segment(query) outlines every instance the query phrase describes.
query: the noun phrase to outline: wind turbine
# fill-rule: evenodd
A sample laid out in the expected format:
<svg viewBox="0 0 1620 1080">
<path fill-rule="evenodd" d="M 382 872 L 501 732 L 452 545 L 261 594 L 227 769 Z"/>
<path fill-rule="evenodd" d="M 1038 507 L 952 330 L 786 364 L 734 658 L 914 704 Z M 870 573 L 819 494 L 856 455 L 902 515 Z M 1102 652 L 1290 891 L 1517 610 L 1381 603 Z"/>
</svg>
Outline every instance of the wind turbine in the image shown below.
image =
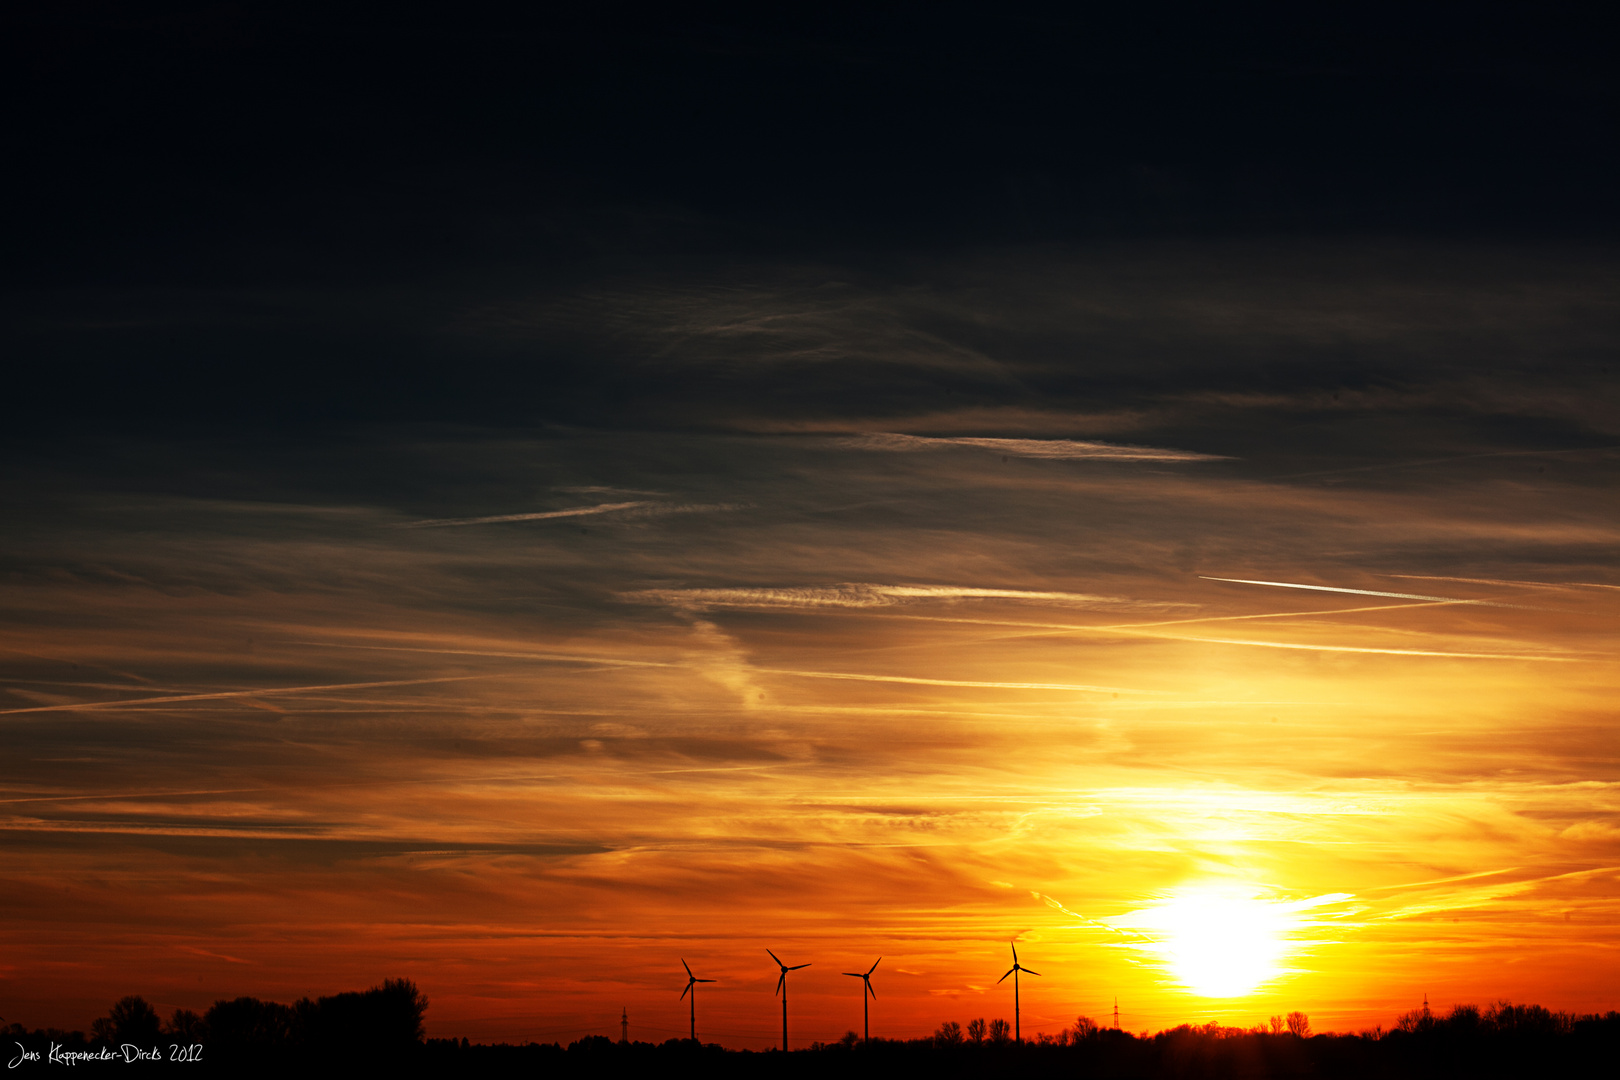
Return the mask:
<svg viewBox="0 0 1620 1080">
<path fill-rule="evenodd" d="M 695 983 L 711 983 L 717 981 L 712 979 L 700 979 L 694 976 L 683 957 L 681 961 L 688 975 L 688 982 L 681 995 L 682 999 L 691 991 L 691 999 L 689 1006 L 690 1038 L 695 1042 Z"/>
<path fill-rule="evenodd" d="M 1040 973 L 1021 967 L 1018 961 L 1015 944 L 1011 943 L 1014 962 L 1012 968 L 997 980 L 998 984 L 1010 975 L 1014 977 L 1015 983 L 1015 1041 L 1021 1043 L 1018 983 L 1017 973 L 1021 972 L 1039 976 Z"/>
<path fill-rule="evenodd" d="M 863 1003 L 863 1015 L 864 1033 L 863 1042 L 869 1042 L 869 1011 L 868 994 L 873 1000 L 876 996 L 870 982 L 870 976 L 881 961 L 881 956 L 866 973 L 842 973 L 847 976 L 862 978 L 864 988 L 862 993 Z"/>
<path fill-rule="evenodd" d="M 768 953 L 779 966 L 780 972 L 777 990 L 782 999 L 783 1020 L 782 1051 L 787 1052 L 787 998 L 785 978 L 789 971 L 801 969 L 812 965 L 808 963 L 790 967 L 784 964 L 771 950 L 767 949 Z"/>
</svg>

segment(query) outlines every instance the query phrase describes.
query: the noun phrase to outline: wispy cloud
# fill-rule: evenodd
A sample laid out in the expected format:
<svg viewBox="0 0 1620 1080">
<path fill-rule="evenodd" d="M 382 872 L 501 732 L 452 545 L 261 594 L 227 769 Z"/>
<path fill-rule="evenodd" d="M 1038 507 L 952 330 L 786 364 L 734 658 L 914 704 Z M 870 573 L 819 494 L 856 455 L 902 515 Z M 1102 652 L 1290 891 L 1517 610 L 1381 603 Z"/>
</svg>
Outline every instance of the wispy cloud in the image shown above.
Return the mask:
<svg viewBox="0 0 1620 1080">
<path fill-rule="evenodd" d="M 1152 462 L 1191 462 L 1225 460 L 1224 456 L 1183 450 L 1065 439 L 970 437 L 930 437 L 891 433 L 873 433 L 840 440 L 841 445 L 862 449 L 905 452 L 936 450 L 964 447 L 985 450 L 1006 456 L 1051 459 L 1081 459 Z"/>
</svg>

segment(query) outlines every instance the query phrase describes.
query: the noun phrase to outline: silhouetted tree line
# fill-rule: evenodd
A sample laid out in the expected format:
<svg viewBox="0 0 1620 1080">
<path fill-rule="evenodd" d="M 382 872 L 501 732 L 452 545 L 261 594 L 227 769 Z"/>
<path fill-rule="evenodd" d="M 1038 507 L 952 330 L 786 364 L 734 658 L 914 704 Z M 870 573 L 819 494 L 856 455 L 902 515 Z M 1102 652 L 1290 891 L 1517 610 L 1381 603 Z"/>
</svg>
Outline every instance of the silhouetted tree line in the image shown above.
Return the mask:
<svg viewBox="0 0 1620 1080">
<path fill-rule="evenodd" d="M 234 1075 L 283 1070 L 298 1062 L 328 1062 L 353 1065 L 372 1063 L 395 1068 L 420 1055 L 424 1035 L 423 1018 L 429 1002 L 409 979 L 391 979 L 367 990 L 299 1000 L 290 1005 L 248 997 L 216 1001 L 204 1014 L 177 1008 L 166 1023 L 142 996 L 125 996 L 92 1024 L 90 1034 L 47 1029 L 29 1031 L 16 1023 L 6 1030 L 9 1063 L 23 1051 L 39 1052 L 43 1063 L 56 1047 L 57 1055 L 91 1055 L 92 1061 L 111 1057 L 185 1065 L 193 1074 L 214 1073 Z"/>
<path fill-rule="evenodd" d="M 714 1077 L 892 1076 L 911 1073 L 944 1077 L 1059 1074 L 1099 1079 L 1256 1080 L 1263 1078 L 1379 1078 L 1609 1076 L 1620 1053 L 1620 1012 L 1580 1015 L 1502 1002 L 1483 1009 L 1463 1004 L 1440 1016 L 1425 1008 L 1398 1016 L 1395 1027 L 1350 1034 L 1312 1034 L 1309 1017 L 1297 1011 L 1249 1028 L 1184 1024 L 1149 1036 L 1105 1028 L 1084 1015 L 1058 1033 L 1040 1033 L 1019 1045 L 1003 1019 L 944 1022 L 929 1038 L 862 1042 L 855 1033 L 788 1054 L 731 1050 L 682 1038 L 655 1044 L 590 1036 L 570 1043 L 474 1045 L 466 1039 L 423 1039 L 425 999 L 412 982 L 400 978 L 366 990 L 285 1005 L 248 997 L 218 1001 L 203 1015 L 180 1008 L 165 1023 L 141 997 L 124 997 L 83 1033 L 5 1028 L 9 1062 L 22 1042 L 39 1051 L 47 1041 L 71 1052 L 104 1053 L 126 1045 L 163 1048 L 197 1042 L 204 1046 L 201 1066 L 183 1065 L 191 1075 L 285 1075 L 289 1068 L 325 1064 L 387 1068 L 393 1075 L 654 1075 L 653 1070 L 701 1071 Z"/>
<path fill-rule="evenodd" d="M 791 1053 L 736 1051 L 676 1038 L 663 1043 L 617 1042 L 598 1035 L 570 1043 L 482 1046 L 455 1040 L 429 1040 L 422 1060 L 437 1070 L 577 1076 L 612 1074 L 658 1075 L 653 1069 L 701 1070 L 713 1077 L 892 1077 L 1072 1076 L 1102 1080 L 1260 1080 L 1264 1078 L 1322 1078 L 1326 1080 L 1431 1080 L 1436 1077 L 1608 1076 L 1620 1054 L 1620 1013 L 1581 1015 L 1552 1012 L 1541 1007 L 1502 1003 L 1485 1009 L 1460 1005 L 1443 1019 L 1422 1011 L 1400 1017 L 1392 1030 L 1378 1028 L 1354 1034 L 1313 1034 L 1307 1014 L 1293 1011 L 1249 1028 L 1185 1024 L 1150 1035 L 1109 1029 L 1084 1016 L 1061 1031 L 1013 1042 L 1010 1023 L 1001 1019 L 945 1022 L 927 1039 L 861 1041 L 857 1033 Z"/>
</svg>

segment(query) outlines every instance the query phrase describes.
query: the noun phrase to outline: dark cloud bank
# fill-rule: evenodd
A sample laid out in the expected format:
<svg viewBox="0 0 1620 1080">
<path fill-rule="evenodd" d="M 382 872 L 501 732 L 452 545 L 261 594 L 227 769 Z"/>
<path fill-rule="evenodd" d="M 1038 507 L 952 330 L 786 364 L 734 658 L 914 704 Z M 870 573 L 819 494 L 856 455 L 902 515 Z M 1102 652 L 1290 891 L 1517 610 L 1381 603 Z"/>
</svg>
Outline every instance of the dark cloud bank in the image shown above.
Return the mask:
<svg viewBox="0 0 1620 1080">
<path fill-rule="evenodd" d="M 725 428 L 921 419 L 970 407 L 1175 417 L 1197 428 L 1244 398 L 1266 418 L 1336 432 L 1346 415 L 1413 394 L 1434 414 L 1483 414 L 1506 437 L 1549 450 L 1593 433 L 1541 414 L 1601 383 L 1613 339 L 1614 36 L 1597 20 L 1492 9 L 1129 14 L 940 6 L 902 12 L 737 14 L 615 5 L 521 18 L 497 9 L 405 13 L 384 6 L 84 4 L 26 7 L 8 18 L 15 142 L 6 315 L 13 332 L 11 440 L 240 432 L 309 434 L 377 424 Z M 971 435 L 1042 426 L 988 415 Z M 1050 434 L 1085 434 L 1086 422 L 1057 419 Z"/>
</svg>

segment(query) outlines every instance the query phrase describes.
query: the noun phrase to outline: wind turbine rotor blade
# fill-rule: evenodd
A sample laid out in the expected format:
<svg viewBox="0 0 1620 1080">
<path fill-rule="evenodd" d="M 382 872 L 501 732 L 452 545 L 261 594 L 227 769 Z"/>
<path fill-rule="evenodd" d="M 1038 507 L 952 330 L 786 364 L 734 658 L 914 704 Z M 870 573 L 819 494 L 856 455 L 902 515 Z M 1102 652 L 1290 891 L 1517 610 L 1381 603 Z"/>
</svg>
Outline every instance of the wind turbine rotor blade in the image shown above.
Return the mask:
<svg viewBox="0 0 1620 1080">
<path fill-rule="evenodd" d="M 678 1000 L 683 999 L 692 988 L 692 982 L 689 982 L 683 990 Z"/>
<path fill-rule="evenodd" d="M 871 985 L 869 979 L 865 984 L 866 991 L 875 999 L 877 995 Z"/>
<path fill-rule="evenodd" d="M 798 970 L 812 965 L 809 963 L 789 967 L 785 970 Z"/>
<path fill-rule="evenodd" d="M 1038 976 L 1040 975 L 1040 973 L 1029 969 L 1019 969 L 1026 973 Z"/>
<path fill-rule="evenodd" d="M 701 983 L 712 983 L 718 980 L 712 979 L 697 979 L 695 978 L 691 981 Z"/>
<path fill-rule="evenodd" d="M 785 972 L 779 976 L 779 980 L 775 992 L 779 995 L 785 982 Z"/>
<path fill-rule="evenodd" d="M 846 972 L 841 974 L 852 977 L 860 977 L 864 978 L 865 976 L 860 973 L 852 973 Z"/>
<path fill-rule="evenodd" d="M 1016 966 L 1018 962 L 1015 943 L 1010 943 L 1014 960 Z"/>
<path fill-rule="evenodd" d="M 1012 975 L 1014 971 L 1019 970 L 1015 967 L 1007 972 L 999 979 L 997 981 L 998 985 L 1002 981 L 1004 981 L 1006 977 Z"/>
<path fill-rule="evenodd" d="M 683 957 L 681 961 L 690 978 L 693 974 L 691 971 L 689 965 L 688 966 Z"/>
<path fill-rule="evenodd" d="M 772 951 L 767 948 L 766 951 L 779 966 L 784 966 L 778 957 Z"/>
<path fill-rule="evenodd" d="M 866 974 L 869 976 L 873 973 L 878 965 L 881 961 L 882 957 L 879 957 Z"/>
</svg>

